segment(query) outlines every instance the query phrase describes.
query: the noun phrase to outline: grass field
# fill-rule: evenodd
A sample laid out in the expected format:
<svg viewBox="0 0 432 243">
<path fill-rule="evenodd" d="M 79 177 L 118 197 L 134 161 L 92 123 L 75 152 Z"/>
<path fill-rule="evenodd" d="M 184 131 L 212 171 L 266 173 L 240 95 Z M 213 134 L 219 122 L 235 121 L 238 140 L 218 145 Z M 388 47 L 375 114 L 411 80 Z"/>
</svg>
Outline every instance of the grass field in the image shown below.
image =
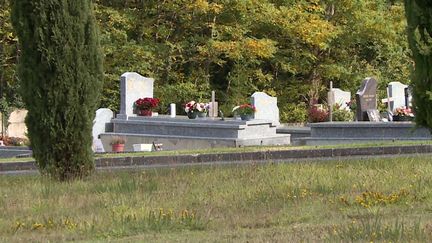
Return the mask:
<svg viewBox="0 0 432 243">
<path fill-rule="evenodd" d="M 0 242 L 10 242 L 50 241 L 55 242 L 68 240 L 96 242 L 116 241 L 123 242 L 164 242 L 168 241 L 197 242 L 328 241 L 357 241 L 413 242 L 432 241 L 432 162 L 430 156 L 414 156 L 410 157 L 277 164 L 230 166 L 196 167 L 168 169 L 151 169 L 132 172 L 99 172 L 85 180 L 69 183 L 58 183 L 33 175 L 0 177 Z"/>
</svg>

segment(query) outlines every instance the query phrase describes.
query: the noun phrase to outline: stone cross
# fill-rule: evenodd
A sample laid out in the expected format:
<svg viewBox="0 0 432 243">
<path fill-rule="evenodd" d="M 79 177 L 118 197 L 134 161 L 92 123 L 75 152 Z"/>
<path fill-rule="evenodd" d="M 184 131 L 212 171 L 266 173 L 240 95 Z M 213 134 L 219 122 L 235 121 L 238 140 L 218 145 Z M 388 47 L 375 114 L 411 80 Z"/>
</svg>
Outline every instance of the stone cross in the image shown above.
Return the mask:
<svg viewBox="0 0 432 243">
<path fill-rule="evenodd" d="M 328 98 L 329 114 L 329 121 L 332 122 L 333 120 L 333 107 L 335 103 L 333 87 L 333 83 L 334 82 L 330 81 L 330 89 L 328 93 Z"/>
<path fill-rule="evenodd" d="M 121 95 L 120 100 L 120 112 L 117 116 L 117 118 L 122 119 L 126 119 L 130 116 L 135 116 L 133 108 L 133 104 L 137 99 L 142 98 L 149 97 L 153 98 L 153 91 L 154 79 L 144 77 L 137 73 L 133 72 L 127 72 L 121 75 L 120 82 Z"/>
<path fill-rule="evenodd" d="M 367 77 L 369 78 L 364 79 L 359 89 L 356 94 L 356 103 L 357 107 L 356 112 L 356 116 L 358 121 L 369 121 L 369 118 L 367 112 L 369 110 L 376 110 L 377 108 L 377 94 L 376 96 L 377 81 L 373 78 Z"/>
<path fill-rule="evenodd" d="M 215 101 L 215 91 L 212 91 L 211 94 L 211 101 L 209 105 L 209 117 L 213 118 L 218 117 L 218 102 Z"/>
</svg>

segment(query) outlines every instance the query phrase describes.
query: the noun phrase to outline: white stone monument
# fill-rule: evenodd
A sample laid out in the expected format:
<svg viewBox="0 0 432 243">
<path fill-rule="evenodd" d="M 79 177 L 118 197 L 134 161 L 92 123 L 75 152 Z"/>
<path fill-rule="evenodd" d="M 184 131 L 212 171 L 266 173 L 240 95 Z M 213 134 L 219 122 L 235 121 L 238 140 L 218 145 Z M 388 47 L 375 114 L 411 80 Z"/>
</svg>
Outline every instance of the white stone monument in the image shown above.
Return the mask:
<svg viewBox="0 0 432 243">
<path fill-rule="evenodd" d="M 256 119 L 271 120 L 275 126 L 280 125 L 279 118 L 279 109 L 277 105 L 277 99 L 276 97 L 272 97 L 263 92 L 255 92 L 251 97 L 251 104 L 255 106 L 256 107 L 256 111 L 254 115 L 254 119 Z"/>
<path fill-rule="evenodd" d="M 114 113 L 109 109 L 105 108 L 101 108 L 96 111 L 96 115 L 94 120 L 93 121 L 93 127 L 92 131 L 93 139 L 93 147 L 92 147 L 94 152 L 105 152 L 105 150 L 99 137 L 100 134 L 107 132 L 106 127 L 107 123 L 110 123 L 112 118 L 114 117 Z"/>
<path fill-rule="evenodd" d="M 346 91 L 344 91 L 338 88 L 334 88 L 332 89 L 333 99 L 334 103 L 339 105 L 339 109 L 349 109 L 347 103 L 351 101 L 351 93 Z"/>
<path fill-rule="evenodd" d="M 111 120 L 114 116 L 114 112 L 109 109 L 105 108 L 101 108 L 96 111 L 96 115 L 94 120 L 93 121 L 93 127 L 92 131 L 93 139 L 97 139 L 100 134 L 103 133 L 107 132 L 106 129 L 106 124 L 111 122 Z"/>
<path fill-rule="evenodd" d="M 28 111 L 24 109 L 17 109 L 12 112 L 9 117 L 8 121 L 7 132 L 8 136 L 13 137 L 15 137 L 26 138 L 27 128 L 25 123 L 25 119 L 27 115 Z"/>
<path fill-rule="evenodd" d="M 120 100 L 120 112 L 117 116 L 117 118 L 126 119 L 130 116 L 135 116 L 133 109 L 133 104 L 137 99 L 142 98 L 149 97 L 153 98 L 154 83 L 154 79 L 144 77 L 137 73 L 133 72 L 125 72 L 120 78 L 121 99 Z"/>
<path fill-rule="evenodd" d="M 404 107 L 406 104 L 405 89 L 409 87 L 408 86 L 402 83 L 398 82 L 390 82 L 388 85 L 388 98 L 386 99 L 382 99 L 383 104 L 384 103 L 389 103 L 387 104 L 389 107 L 389 111 L 393 112 L 397 109 L 395 108 Z M 411 97 L 408 97 L 409 104 L 411 101 Z"/>
</svg>

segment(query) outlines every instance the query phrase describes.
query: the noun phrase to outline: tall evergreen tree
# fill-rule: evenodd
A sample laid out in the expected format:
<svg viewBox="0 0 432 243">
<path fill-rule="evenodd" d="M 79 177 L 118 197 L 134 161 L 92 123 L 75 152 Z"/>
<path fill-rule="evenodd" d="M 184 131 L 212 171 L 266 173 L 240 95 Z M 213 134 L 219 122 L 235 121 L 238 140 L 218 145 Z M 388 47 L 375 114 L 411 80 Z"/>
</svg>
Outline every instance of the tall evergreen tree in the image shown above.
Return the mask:
<svg viewBox="0 0 432 243">
<path fill-rule="evenodd" d="M 412 74 L 413 95 L 414 101 L 414 108 L 416 112 L 416 121 L 417 125 L 428 127 L 432 132 L 432 2 L 429 0 L 405 0 L 405 7 L 408 25 L 408 39 L 415 65 Z"/>
<path fill-rule="evenodd" d="M 93 2 L 89 0 L 12 0 L 12 22 L 18 36 L 21 49 L 18 71 L 21 84 L 21 94 L 28 111 L 26 122 L 33 153 L 41 172 L 59 180 L 68 180 L 84 176 L 91 172 L 94 167 L 94 160 L 91 148 L 92 140 L 91 134 L 92 122 L 102 83 L 102 58 L 96 24 L 93 12 Z"/>
</svg>

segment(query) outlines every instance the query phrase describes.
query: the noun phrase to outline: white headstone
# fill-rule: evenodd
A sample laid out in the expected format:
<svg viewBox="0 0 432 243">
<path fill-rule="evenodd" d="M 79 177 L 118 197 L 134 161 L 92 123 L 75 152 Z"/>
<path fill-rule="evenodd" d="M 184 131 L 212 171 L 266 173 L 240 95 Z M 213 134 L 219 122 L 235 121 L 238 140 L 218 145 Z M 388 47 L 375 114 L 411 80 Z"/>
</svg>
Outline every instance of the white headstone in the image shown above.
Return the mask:
<svg viewBox="0 0 432 243">
<path fill-rule="evenodd" d="M 347 103 L 351 101 L 351 93 L 346 91 L 344 91 L 338 88 L 333 88 L 332 90 L 334 95 L 333 100 L 336 103 L 334 104 L 338 104 L 340 109 L 349 109 Z"/>
<path fill-rule="evenodd" d="M 28 112 L 27 110 L 23 109 L 17 109 L 12 112 L 9 117 L 8 122 L 7 132 L 8 136 L 13 137 L 15 137 L 26 138 L 27 128 L 25 124 L 25 119 Z"/>
<path fill-rule="evenodd" d="M 137 73 L 133 72 L 127 72 L 121 75 L 120 82 L 121 95 L 120 104 L 120 113 L 116 118 L 126 119 L 130 116 L 135 116 L 133 109 L 133 104 L 137 99 L 142 98 L 149 97 L 153 98 L 153 91 L 154 79 L 144 77 Z"/>
<path fill-rule="evenodd" d="M 93 152 L 100 153 L 104 153 L 105 151 L 104 146 L 103 148 L 103 144 L 101 140 L 102 139 L 94 139 L 93 142 L 93 147 L 92 145 Z"/>
<path fill-rule="evenodd" d="M 113 119 L 114 113 L 109 109 L 105 108 L 101 108 L 96 111 L 96 115 L 94 120 L 93 121 L 93 127 L 92 131 L 93 139 L 98 139 L 98 137 L 101 133 L 105 133 L 106 131 L 106 124 L 111 122 L 112 117 Z"/>
<path fill-rule="evenodd" d="M 279 109 L 277 105 L 277 99 L 276 97 L 272 97 L 263 92 L 255 92 L 251 97 L 251 104 L 255 106 L 256 107 L 256 111 L 254 115 L 254 119 L 258 119 L 271 120 L 273 123 L 273 125 L 280 125 L 279 118 Z"/>
<path fill-rule="evenodd" d="M 399 82 L 391 82 L 388 84 L 389 90 L 389 97 L 391 98 L 390 105 L 390 110 L 393 112 L 399 107 L 405 106 L 405 88 L 409 87 L 408 86 Z"/>
</svg>

